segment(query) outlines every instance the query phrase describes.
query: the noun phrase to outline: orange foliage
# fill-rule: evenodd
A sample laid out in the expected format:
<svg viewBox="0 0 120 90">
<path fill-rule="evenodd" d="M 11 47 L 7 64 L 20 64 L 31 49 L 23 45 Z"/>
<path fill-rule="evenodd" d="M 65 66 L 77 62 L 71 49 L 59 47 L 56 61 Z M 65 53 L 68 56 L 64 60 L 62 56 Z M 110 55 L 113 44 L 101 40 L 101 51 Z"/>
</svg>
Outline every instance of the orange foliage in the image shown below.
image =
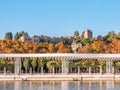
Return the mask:
<svg viewBox="0 0 120 90">
<path fill-rule="evenodd" d="M 11 41 L 13 40 L 0 40 L 0 53 L 70 53 L 72 52 L 71 47 L 71 45 L 65 44 L 62 42 L 56 43 L 58 44 L 54 44 L 43 42 L 39 43 L 39 44 L 32 42 L 22 42 L 15 40 Z M 120 53 L 120 40 L 116 38 L 113 38 L 111 42 L 110 43 L 104 42 L 106 41 L 94 40 L 93 43 L 89 44 L 86 45 L 82 47 L 77 49 L 77 52 L 80 53 Z"/>
<path fill-rule="evenodd" d="M 114 38 L 111 43 L 110 45 L 111 47 L 111 53 L 120 53 L 120 40 Z"/>
</svg>

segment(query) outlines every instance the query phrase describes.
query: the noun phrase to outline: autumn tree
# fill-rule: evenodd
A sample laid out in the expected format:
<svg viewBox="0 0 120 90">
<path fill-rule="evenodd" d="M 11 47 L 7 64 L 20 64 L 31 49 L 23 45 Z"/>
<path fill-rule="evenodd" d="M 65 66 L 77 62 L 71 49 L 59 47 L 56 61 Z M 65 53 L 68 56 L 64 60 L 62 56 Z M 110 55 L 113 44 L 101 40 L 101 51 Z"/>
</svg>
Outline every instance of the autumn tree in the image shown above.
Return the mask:
<svg viewBox="0 0 120 90">
<path fill-rule="evenodd" d="M 95 53 L 105 53 L 106 47 L 106 43 L 103 41 L 95 41 L 91 44 L 92 52 Z"/>
<path fill-rule="evenodd" d="M 120 53 L 120 40 L 119 40 L 115 38 L 114 38 L 110 44 L 111 48 L 111 53 Z"/>
<path fill-rule="evenodd" d="M 62 42 L 58 42 L 60 43 L 56 44 L 56 46 L 55 46 L 57 50 L 57 53 L 70 53 L 71 51 L 71 46 L 70 45 L 66 45 Z"/>
<path fill-rule="evenodd" d="M 55 53 L 55 45 L 53 44 L 49 44 L 48 47 L 49 52 L 51 53 Z"/>
<path fill-rule="evenodd" d="M 91 49 L 91 45 L 87 44 L 86 46 L 80 47 L 77 49 L 77 52 L 80 53 L 91 53 L 92 52 Z"/>
</svg>

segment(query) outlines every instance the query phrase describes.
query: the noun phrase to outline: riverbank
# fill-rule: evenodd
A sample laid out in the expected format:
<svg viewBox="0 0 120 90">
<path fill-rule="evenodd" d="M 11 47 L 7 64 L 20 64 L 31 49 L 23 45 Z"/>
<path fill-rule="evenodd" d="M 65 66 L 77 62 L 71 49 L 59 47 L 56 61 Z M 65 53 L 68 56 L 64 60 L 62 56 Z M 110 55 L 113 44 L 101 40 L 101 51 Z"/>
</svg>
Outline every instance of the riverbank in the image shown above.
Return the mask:
<svg viewBox="0 0 120 90">
<path fill-rule="evenodd" d="M 93 80 L 120 80 L 120 75 L 106 75 L 108 74 L 102 75 L 61 75 L 63 74 L 56 75 L 48 74 L 42 75 L 38 74 L 28 75 L 30 74 L 15 75 L 6 75 L 2 74 L 4 75 L 0 75 L 0 81 L 6 80 L 7 81 L 12 80 L 13 81 L 17 81 L 15 80 L 20 81 L 34 81 L 38 80 L 43 81 L 52 81 L 50 80 L 54 81 L 52 80 L 62 81 L 60 80 L 65 81 L 78 81 Z"/>
</svg>

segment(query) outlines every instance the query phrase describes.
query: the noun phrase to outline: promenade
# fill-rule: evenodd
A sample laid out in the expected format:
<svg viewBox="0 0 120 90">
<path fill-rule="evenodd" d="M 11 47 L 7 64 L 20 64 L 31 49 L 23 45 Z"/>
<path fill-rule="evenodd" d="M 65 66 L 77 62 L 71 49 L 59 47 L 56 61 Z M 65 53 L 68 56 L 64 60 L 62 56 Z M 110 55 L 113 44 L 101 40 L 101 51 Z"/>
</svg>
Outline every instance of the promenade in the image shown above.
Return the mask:
<svg viewBox="0 0 120 90">
<path fill-rule="evenodd" d="M 105 75 L 93 74 L 89 75 L 85 74 L 82 75 L 72 74 L 67 75 L 59 74 L 54 75 L 50 74 L 43 74 L 45 75 L 35 74 L 32 75 L 28 74 L 17 75 L 11 74 L 12 75 L 8 74 L 8 75 L 1 74 L 0 77 L 0 81 L 4 81 L 2 80 L 8 81 L 12 81 L 10 80 L 15 81 L 51 81 L 55 80 L 59 81 L 63 80 L 61 81 L 79 81 L 94 80 L 120 80 L 120 75 L 113 75 L 103 74 Z"/>
</svg>

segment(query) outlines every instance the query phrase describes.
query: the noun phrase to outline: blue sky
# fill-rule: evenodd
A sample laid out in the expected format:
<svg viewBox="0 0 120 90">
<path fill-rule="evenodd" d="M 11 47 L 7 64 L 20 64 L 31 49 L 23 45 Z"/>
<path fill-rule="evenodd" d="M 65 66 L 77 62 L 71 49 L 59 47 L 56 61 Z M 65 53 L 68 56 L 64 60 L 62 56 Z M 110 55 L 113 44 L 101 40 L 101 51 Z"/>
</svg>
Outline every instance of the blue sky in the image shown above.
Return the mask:
<svg viewBox="0 0 120 90">
<path fill-rule="evenodd" d="M 120 30 L 120 0 L 0 0 L 0 39 L 4 38 L 5 33 L 8 32 L 13 32 L 14 35 L 17 31 L 19 32 L 23 30 L 29 33 L 30 36 L 37 35 L 45 35 L 53 37 L 54 36 L 63 36 L 67 35 L 68 36 L 72 36 L 74 32 L 74 31 L 78 30 L 81 35 L 82 31 L 86 29 L 90 29 L 93 33 L 94 37 L 96 37 L 98 35 L 104 35 L 108 33 L 106 32 L 112 31 L 114 30 L 117 34 Z"/>
</svg>

